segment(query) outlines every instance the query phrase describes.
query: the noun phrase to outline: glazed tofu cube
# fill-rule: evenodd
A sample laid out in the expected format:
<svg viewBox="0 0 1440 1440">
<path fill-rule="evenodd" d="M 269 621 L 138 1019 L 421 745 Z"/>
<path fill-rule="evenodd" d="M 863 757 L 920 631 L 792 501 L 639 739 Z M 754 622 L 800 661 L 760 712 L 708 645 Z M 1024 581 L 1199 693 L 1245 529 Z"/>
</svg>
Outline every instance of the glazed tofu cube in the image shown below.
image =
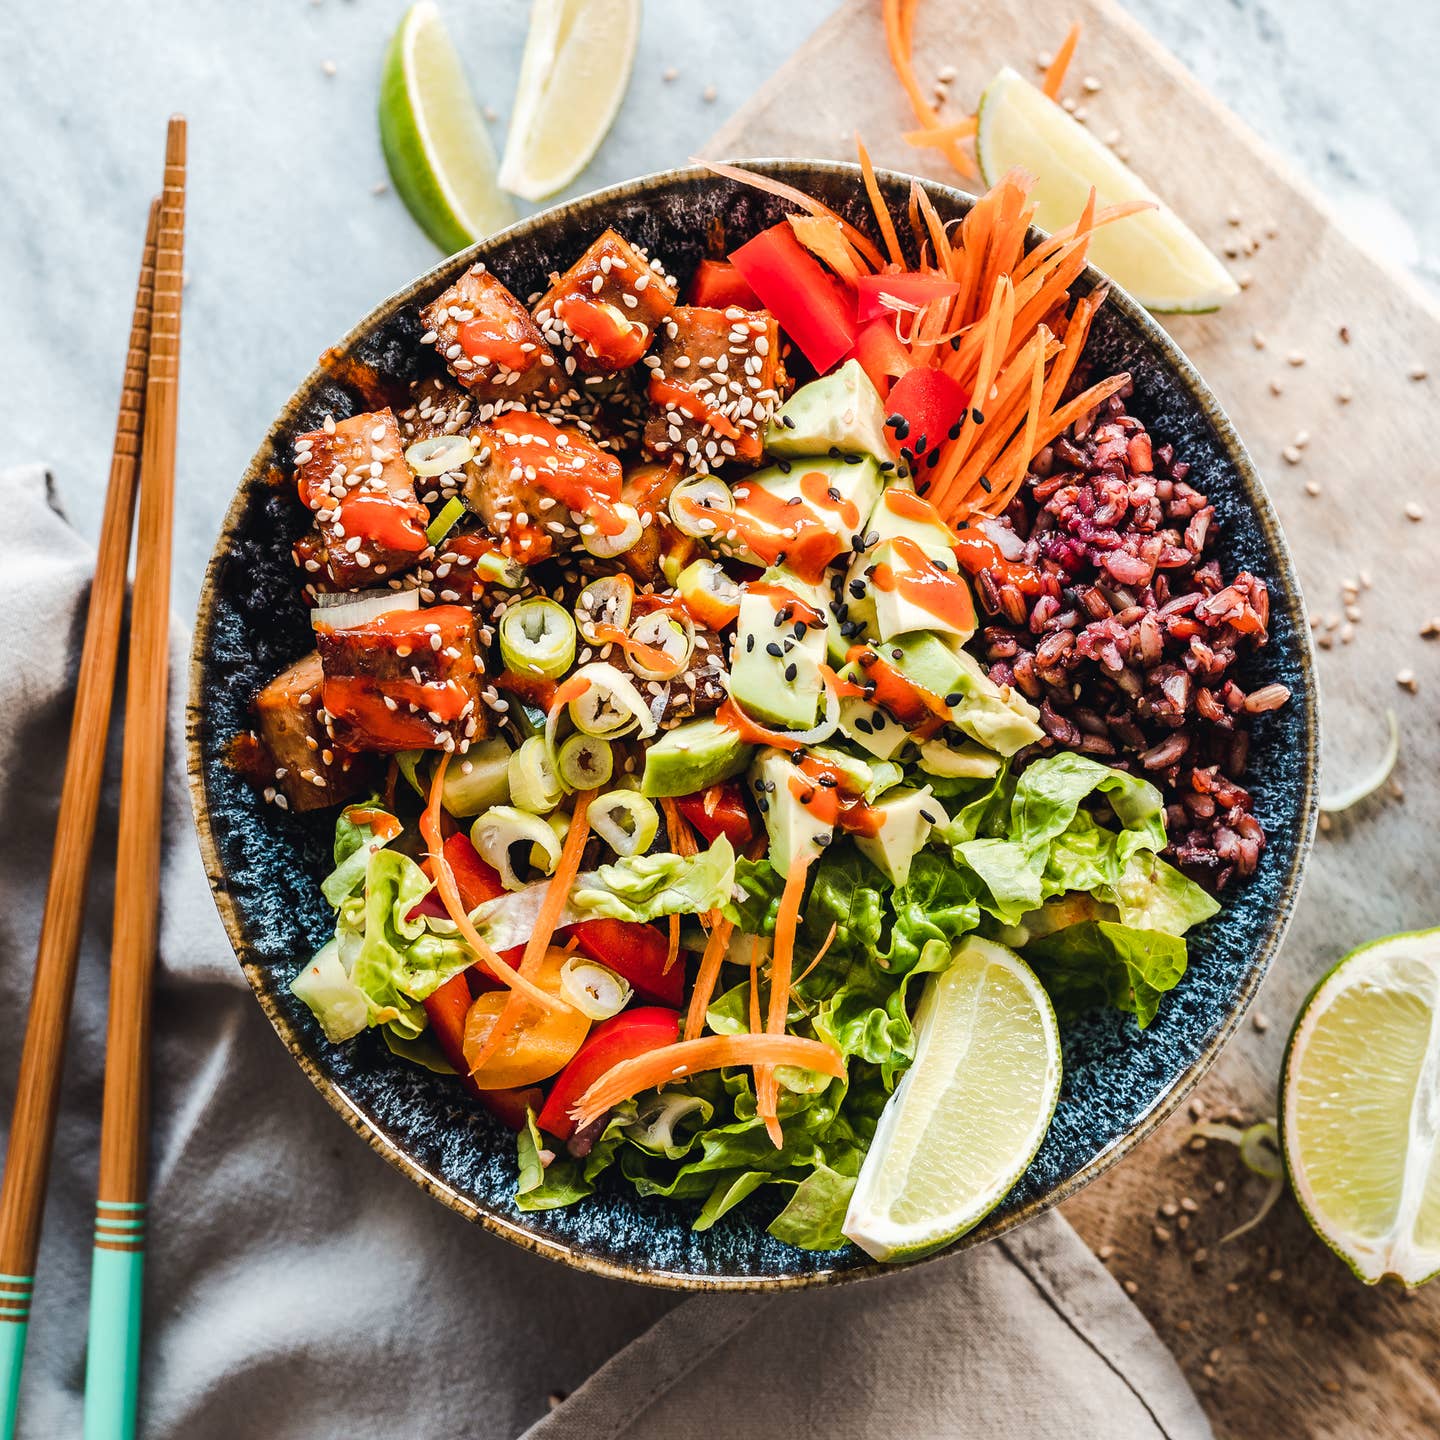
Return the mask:
<svg viewBox="0 0 1440 1440">
<path fill-rule="evenodd" d="M 551 555 L 558 539 L 571 536 L 598 511 L 611 507 L 620 499 L 622 471 L 620 462 L 575 427 L 559 425 L 533 412 L 514 411 L 471 429 L 476 455 L 466 466 L 465 500 L 507 554 L 528 564 Z"/>
<path fill-rule="evenodd" d="M 420 312 L 427 329 L 425 338 L 441 354 L 456 380 L 479 399 L 519 401 L 538 394 L 555 394 L 560 388 L 559 369 L 554 355 L 529 311 L 479 262 Z"/>
<path fill-rule="evenodd" d="M 372 767 L 364 758 L 337 745 L 326 730 L 322 700 L 323 671 L 319 655 L 314 651 L 277 676 L 259 692 L 253 704 L 257 727 L 271 770 L 262 777 L 268 794 L 273 787 L 285 796 L 288 808 L 304 812 L 338 803 L 356 793 L 367 784 Z"/>
<path fill-rule="evenodd" d="M 672 311 L 655 354 L 647 358 L 651 412 L 645 428 L 645 449 L 655 457 L 683 456 L 688 467 L 702 472 L 735 461 L 757 465 L 762 457 L 764 427 L 788 383 L 781 361 L 778 326 L 769 314 L 731 307 L 724 310 L 682 305 Z"/>
<path fill-rule="evenodd" d="M 407 448 L 412 444 L 441 436 L 466 432 L 479 416 L 476 411 L 483 409 L 469 392 L 447 380 L 432 377 L 412 384 L 412 403 L 401 412 L 398 422 L 403 441 Z"/>
<path fill-rule="evenodd" d="M 558 277 L 536 306 L 535 318 L 548 342 L 561 358 L 566 375 L 606 376 L 636 364 L 649 348 L 654 334 L 676 304 L 675 280 L 612 229 L 605 230 L 564 275 Z"/>
<path fill-rule="evenodd" d="M 295 443 L 296 478 L 301 500 L 314 513 L 319 544 L 307 558 L 315 561 L 331 586 L 342 589 L 365 586 L 406 571 L 427 548 L 428 511 L 417 498 L 412 474 L 405 461 L 398 424 L 389 408 L 327 423 L 323 429 L 299 436 Z"/>
<path fill-rule="evenodd" d="M 389 613 L 348 629 L 316 628 L 324 677 L 322 695 L 333 739 L 353 750 L 392 753 L 408 749 L 436 749 L 465 753 L 471 742 L 489 733 L 491 713 L 480 698 L 484 683 L 477 652 L 477 622 L 472 611 L 456 604 Z"/>
</svg>

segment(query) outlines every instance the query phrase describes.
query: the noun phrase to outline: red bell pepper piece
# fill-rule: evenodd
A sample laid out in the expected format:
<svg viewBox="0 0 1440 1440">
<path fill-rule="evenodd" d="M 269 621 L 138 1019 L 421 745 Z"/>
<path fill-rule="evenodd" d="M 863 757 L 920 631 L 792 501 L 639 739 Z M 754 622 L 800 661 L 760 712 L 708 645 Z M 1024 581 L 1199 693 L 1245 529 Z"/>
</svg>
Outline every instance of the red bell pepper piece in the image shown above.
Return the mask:
<svg viewBox="0 0 1440 1440">
<path fill-rule="evenodd" d="M 694 306 L 723 309 L 734 306 L 753 311 L 761 308 L 759 298 L 732 263 L 707 259 L 700 262 L 691 280 L 686 303 Z"/>
<path fill-rule="evenodd" d="M 677 798 L 676 804 L 684 818 L 711 843 L 722 833 L 738 849 L 743 848 L 753 836 L 753 824 L 740 786 L 734 782 L 724 782 L 712 786 L 703 791 Z"/>
<path fill-rule="evenodd" d="M 575 1124 L 569 1112 L 594 1082 L 620 1062 L 678 1041 L 680 1018 L 678 1009 L 650 1006 L 625 1011 L 597 1025 L 556 1079 L 537 1118 L 539 1128 L 562 1140 L 568 1140 L 574 1134 Z"/>
<path fill-rule="evenodd" d="M 890 317 L 893 323 L 894 310 L 881 302 L 881 295 L 888 295 L 914 306 L 923 306 L 935 299 L 959 294 L 960 284 L 943 276 L 912 272 L 886 274 L 862 275 L 855 282 L 857 302 L 856 319 L 862 325 L 876 317 Z"/>
<path fill-rule="evenodd" d="M 456 1070 L 463 1086 L 504 1124 L 517 1131 L 524 1127 L 527 1108 L 538 1110 L 544 1095 L 539 1086 L 511 1090 L 480 1090 L 470 1077 L 463 1047 L 466 1018 L 472 998 L 466 974 L 461 973 L 454 976 L 423 1001 L 433 1036 L 443 1055 Z"/>
<path fill-rule="evenodd" d="M 883 399 L 887 398 L 895 381 L 913 368 L 915 363 L 896 335 L 893 318 L 877 318 L 869 321 L 859 329 L 854 347 L 847 357 L 856 359 Z"/>
<path fill-rule="evenodd" d="M 579 922 L 568 930 L 585 954 L 620 974 L 642 998 L 678 1008 L 683 998 L 684 965 L 676 964 L 665 970 L 668 948 L 667 937 L 653 925 L 605 917 Z"/>
<path fill-rule="evenodd" d="M 788 222 L 783 221 L 756 236 L 731 254 L 730 260 L 766 308 L 819 374 L 825 374 L 854 347 L 856 332 L 851 295 L 799 242 Z"/>
<path fill-rule="evenodd" d="M 902 445 L 914 454 L 923 439 L 925 451 L 930 452 L 949 437 L 949 433 L 963 418 L 969 397 L 965 389 L 945 371 L 929 367 L 921 367 L 909 371 L 898 379 L 886 400 L 890 414 L 902 416 L 906 424 L 897 431 L 893 428 L 886 431 L 897 454 Z"/>
</svg>

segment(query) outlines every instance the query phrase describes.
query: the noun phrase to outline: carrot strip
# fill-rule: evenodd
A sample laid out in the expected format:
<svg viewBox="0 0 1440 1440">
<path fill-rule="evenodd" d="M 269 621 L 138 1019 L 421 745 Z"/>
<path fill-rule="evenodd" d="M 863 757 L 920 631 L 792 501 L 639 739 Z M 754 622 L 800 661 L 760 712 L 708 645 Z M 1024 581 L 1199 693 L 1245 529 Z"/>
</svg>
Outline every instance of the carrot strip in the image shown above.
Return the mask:
<svg viewBox="0 0 1440 1440">
<path fill-rule="evenodd" d="M 857 132 L 855 139 L 858 159 L 868 197 L 879 229 L 891 262 L 903 270 L 906 262 L 890 212 L 885 202 L 867 150 Z"/>
<path fill-rule="evenodd" d="M 530 976 L 515 970 L 486 943 L 475 928 L 461 900 L 453 871 L 444 852 L 440 823 L 442 784 L 449 757 L 448 752 L 443 752 L 436 767 L 426 805 L 419 822 L 420 833 L 427 846 L 432 871 L 442 902 L 465 942 L 496 980 L 509 987 L 512 992 L 510 1004 L 519 1004 L 519 994 L 547 1009 L 569 1009 L 568 1003 L 536 987 Z"/>
<path fill-rule="evenodd" d="M 882 254 L 864 234 L 823 203 L 788 184 L 724 162 L 698 158 L 695 162 L 713 172 L 738 183 L 756 188 L 798 205 L 810 214 L 829 218 L 839 224 L 845 236 L 874 269 L 883 269 L 885 261 Z"/>
<path fill-rule="evenodd" d="M 928 102 L 915 74 L 912 59 L 915 0 L 883 0 L 882 12 L 889 58 L 918 122 L 927 129 L 939 128 L 941 123 L 937 112 Z M 973 178 L 976 174 L 975 166 L 956 142 L 948 142 L 942 148 L 947 160 L 963 175 Z"/>
<path fill-rule="evenodd" d="M 577 794 L 569 828 L 555 869 L 536 918 L 535 927 L 523 953 L 519 974 L 530 980 L 537 973 L 562 914 L 580 867 L 585 845 L 589 835 L 588 809 L 596 791 L 584 791 Z M 522 1004 L 513 992 L 505 1007 L 487 1035 L 472 1063 L 472 1071 L 478 1071 L 513 1030 L 522 1016 Z"/>
<path fill-rule="evenodd" d="M 809 860 L 803 864 L 791 863 L 777 910 L 771 965 L 770 991 L 766 1027 L 769 1035 L 783 1036 L 786 1028 L 792 980 L 794 946 L 800 907 L 808 876 Z M 765 1120 L 767 1130 L 777 1149 L 783 1146 L 783 1136 L 777 1114 L 777 1085 L 773 1066 L 768 1065 L 757 1073 L 757 1113 Z"/>
<path fill-rule="evenodd" d="M 698 1038 L 704 1029 L 706 1012 L 713 996 L 734 927 L 732 922 L 722 917 L 712 930 L 700 963 L 687 1014 L 683 1038 L 688 1041 Z"/>
<path fill-rule="evenodd" d="M 1045 73 L 1042 82 L 1042 92 L 1052 100 L 1057 100 L 1066 74 L 1074 53 L 1082 28 L 1079 22 L 1075 22 L 1070 28 L 1065 39 Z"/>
<path fill-rule="evenodd" d="M 838 1051 L 819 1041 L 797 1036 L 743 1033 L 729 1036 L 709 1036 L 665 1046 L 618 1063 L 591 1085 L 571 1112 L 579 1128 L 584 1128 L 622 1101 L 645 1090 L 676 1081 L 702 1071 L 731 1067 L 790 1065 L 843 1079 L 845 1065 Z"/>
<path fill-rule="evenodd" d="M 1105 379 L 1092 386 L 1049 417 L 1040 427 L 1035 440 L 1037 451 L 1057 438 L 1081 417 L 1114 394 L 1130 381 L 1131 377 L 1127 371 Z"/>
<path fill-rule="evenodd" d="M 681 927 L 680 913 L 673 913 L 669 916 L 668 925 L 668 933 L 667 954 L 662 970 L 662 974 L 668 973 L 678 958 Z"/>
<path fill-rule="evenodd" d="M 902 139 L 912 146 L 923 148 L 943 148 L 951 142 L 974 136 L 978 129 L 978 115 L 969 115 L 954 123 L 902 132 Z"/>
<path fill-rule="evenodd" d="M 660 803 L 672 849 L 676 853 L 688 858 L 698 854 L 698 845 L 693 831 L 680 811 L 675 797 L 661 797 Z"/>
<path fill-rule="evenodd" d="M 992 490 L 986 501 L 976 507 L 984 513 L 999 515 L 1023 483 L 1036 450 L 1035 441 L 1043 400 L 1044 367 L 1041 351 L 1033 368 L 1023 430 L 1009 442 L 991 471 Z"/>
<path fill-rule="evenodd" d="M 826 217 L 791 214 L 787 219 L 795 236 L 804 247 L 842 278 L 853 283 L 860 275 L 872 273 L 871 267 L 866 263 L 836 224 Z"/>
<path fill-rule="evenodd" d="M 828 951 L 838 932 L 838 922 L 833 922 L 825 940 L 810 963 L 795 980 L 792 989 L 796 987 L 813 972 Z"/>
<path fill-rule="evenodd" d="M 1013 318 L 1013 292 L 1008 278 L 1002 275 L 996 282 L 991 306 L 982 324 L 982 340 L 976 380 L 970 391 L 970 401 L 959 436 L 948 446 L 939 470 L 930 487 L 932 493 L 943 495 L 968 455 L 991 404 L 991 391 L 999 357 L 1008 346 Z"/>
<path fill-rule="evenodd" d="M 749 1028 L 751 1033 L 757 1034 L 762 1032 L 763 1026 L 760 997 L 759 974 L 760 937 L 754 936 L 751 940 L 749 964 L 750 990 L 748 1000 Z"/>
</svg>

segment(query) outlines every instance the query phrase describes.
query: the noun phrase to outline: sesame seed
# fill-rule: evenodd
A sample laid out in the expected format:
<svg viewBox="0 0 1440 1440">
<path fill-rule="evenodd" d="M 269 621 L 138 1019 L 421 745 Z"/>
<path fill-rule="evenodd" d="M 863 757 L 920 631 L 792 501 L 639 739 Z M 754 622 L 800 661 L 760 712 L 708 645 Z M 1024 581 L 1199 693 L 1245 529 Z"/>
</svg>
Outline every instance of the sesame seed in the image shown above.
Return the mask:
<svg viewBox="0 0 1440 1440">
<path fill-rule="evenodd" d="M 1404 508 L 1404 513 L 1407 519 L 1413 522 L 1420 522 L 1424 517 L 1424 510 L 1418 502 L 1412 501 L 1406 504 Z"/>
<path fill-rule="evenodd" d="M 1408 667 L 1400 670 L 1396 675 L 1396 682 L 1399 687 L 1404 689 L 1412 695 L 1418 693 L 1418 679 L 1414 670 Z"/>
</svg>

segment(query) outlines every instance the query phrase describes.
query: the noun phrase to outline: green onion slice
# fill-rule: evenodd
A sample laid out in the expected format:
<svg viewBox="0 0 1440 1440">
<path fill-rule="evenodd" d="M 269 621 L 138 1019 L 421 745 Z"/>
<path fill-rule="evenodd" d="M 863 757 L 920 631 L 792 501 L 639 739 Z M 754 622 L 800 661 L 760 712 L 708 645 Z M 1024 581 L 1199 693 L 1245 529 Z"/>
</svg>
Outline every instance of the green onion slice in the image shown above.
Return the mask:
<svg viewBox="0 0 1440 1440">
<path fill-rule="evenodd" d="M 585 549 L 591 554 L 599 558 L 612 558 L 631 549 L 640 539 L 645 527 L 640 515 L 633 506 L 620 501 L 612 506 L 613 514 L 624 524 L 616 534 L 606 534 L 592 519 L 581 526 L 581 539 Z"/>
<path fill-rule="evenodd" d="M 646 852 L 658 833 L 659 817 L 657 809 L 648 799 L 631 790 L 614 790 L 593 800 L 587 813 L 591 828 L 618 856 L 627 857 Z"/>
<path fill-rule="evenodd" d="M 656 611 L 635 621 L 629 632 L 630 638 L 665 657 L 664 664 L 649 665 L 632 651 L 626 650 L 626 661 L 630 669 L 646 680 L 664 681 L 673 678 L 686 668 L 694 652 L 695 642 L 694 626 L 688 615 L 662 611 Z"/>
<path fill-rule="evenodd" d="M 434 477 L 458 470 L 475 456 L 474 444 L 467 436 L 456 434 L 435 436 L 416 442 L 405 450 L 405 460 L 414 473 L 423 477 Z"/>
<path fill-rule="evenodd" d="M 457 497 L 452 497 L 442 508 L 428 526 L 426 532 L 427 538 L 432 545 L 438 545 L 441 541 L 454 527 L 466 512 L 466 505 Z"/>
<path fill-rule="evenodd" d="M 637 731 L 642 739 L 653 735 L 659 726 L 633 681 L 617 668 L 603 662 L 593 662 L 578 669 L 574 674 L 587 680 L 586 691 L 568 704 L 568 713 L 576 728 L 586 734 L 611 741 Z M 553 743 L 553 727 L 559 712 L 551 715 L 547 728 Z"/>
<path fill-rule="evenodd" d="M 498 737 L 473 745 L 463 757 L 451 758 L 442 783 L 442 804 L 450 814 L 457 817 L 474 817 L 493 805 L 508 803 L 510 799 L 508 772 L 512 752 L 506 741 Z"/>
<path fill-rule="evenodd" d="M 525 581 L 525 567 L 520 562 L 498 552 L 491 551 L 481 555 L 474 561 L 474 569 L 477 576 L 511 589 L 517 588 Z"/>
<path fill-rule="evenodd" d="M 556 766 L 561 782 L 572 790 L 595 790 L 607 783 L 613 774 L 614 764 L 611 746 L 606 740 L 577 732 L 560 744 L 556 759 Z"/>
<path fill-rule="evenodd" d="M 510 756 L 507 765 L 509 797 L 513 805 L 533 814 L 542 815 L 554 810 L 564 796 L 564 789 L 550 755 L 545 737 L 537 735 L 529 738 Z"/>
<path fill-rule="evenodd" d="M 681 533 L 693 538 L 710 538 L 721 528 L 725 517 L 733 513 L 734 499 L 728 486 L 716 476 L 707 475 L 687 479 L 677 484 L 671 492 L 668 505 L 671 521 Z"/>
<path fill-rule="evenodd" d="M 502 657 L 507 667 L 515 674 L 559 678 L 570 668 L 575 656 L 576 631 L 573 619 L 559 603 L 545 597 L 530 597 L 511 604 L 505 611 L 499 623 L 499 639 Z"/>
<path fill-rule="evenodd" d="M 572 956 L 562 968 L 560 982 L 561 994 L 579 1011 L 592 1021 L 600 1021 L 619 1013 L 628 1004 L 633 992 L 629 983 L 616 972 L 597 962 L 581 956 Z"/>
<path fill-rule="evenodd" d="M 517 875 L 511 860 L 512 847 L 520 843 L 533 848 L 527 852 L 533 861 L 537 849 L 543 858 L 540 868 L 552 874 L 561 855 L 562 843 L 546 819 L 510 806 L 494 806 L 478 817 L 471 827 L 470 838 L 480 856 L 497 871 L 506 890 L 520 890 L 527 882 Z"/>
<path fill-rule="evenodd" d="M 635 591 L 634 580 L 627 574 L 617 574 L 596 579 L 585 586 L 576 598 L 575 615 L 581 635 L 592 644 L 604 644 L 595 631 L 597 626 L 605 626 L 623 630 L 629 625 Z"/>
</svg>

